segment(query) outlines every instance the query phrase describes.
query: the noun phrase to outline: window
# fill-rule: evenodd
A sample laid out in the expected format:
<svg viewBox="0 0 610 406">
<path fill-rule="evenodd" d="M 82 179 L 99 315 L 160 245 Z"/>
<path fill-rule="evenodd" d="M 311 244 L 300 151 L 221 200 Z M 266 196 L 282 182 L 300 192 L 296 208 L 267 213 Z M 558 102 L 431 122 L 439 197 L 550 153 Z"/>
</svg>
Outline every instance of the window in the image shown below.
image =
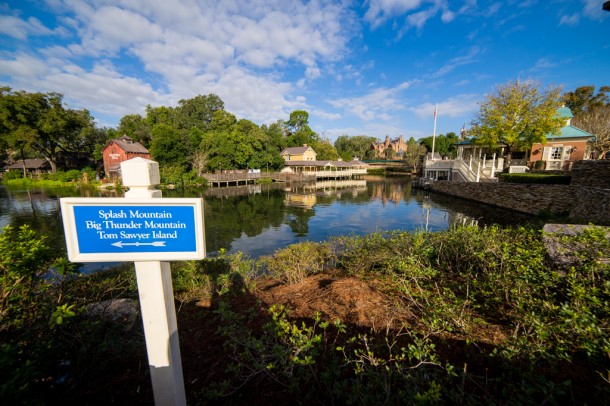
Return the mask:
<svg viewBox="0 0 610 406">
<path fill-rule="evenodd" d="M 551 147 L 551 149 L 549 159 L 554 160 L 561 160 L 562 157 L 563 147 Z"/>
</svg>

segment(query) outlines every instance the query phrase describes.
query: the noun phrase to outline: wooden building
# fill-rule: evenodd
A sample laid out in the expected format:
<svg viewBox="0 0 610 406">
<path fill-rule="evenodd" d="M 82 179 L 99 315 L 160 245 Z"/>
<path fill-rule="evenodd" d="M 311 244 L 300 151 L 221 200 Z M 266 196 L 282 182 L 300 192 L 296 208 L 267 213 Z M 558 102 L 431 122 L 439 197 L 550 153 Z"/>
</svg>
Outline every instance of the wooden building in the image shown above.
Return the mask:
<svg viewBox="0 0 610 406">
<path fill-rule="evenodd" d="M 120 177 L 120 163 L 135 157 L 140 157 L 148 159 L 151 159 L 150 153 L 143 145 L 124 135 L 117 139 L 110 140 L 105 147 L 103 151 L 103 159 L 105 175 L 109 180 L 113 181 Z"/>
<path fill-rule="evenodd" d="M 23 160 L 20 160 L 6 168 L 7 171 L 12 170 L 19 170 L 24 172 L 24 176 L 33 175 L 39 175 L 50 171 L 51 167 L 50 163 L 45 159 L 27 159 Z"/>
<path fill-rule="evenodd" d="M 312 148 L 305 143 L 302 147 L 289 147 L 284 149 L 280 154 L 282 158 L 286 161 L 315 161 L 317 156 L 316 152 Z"/>
</svg>

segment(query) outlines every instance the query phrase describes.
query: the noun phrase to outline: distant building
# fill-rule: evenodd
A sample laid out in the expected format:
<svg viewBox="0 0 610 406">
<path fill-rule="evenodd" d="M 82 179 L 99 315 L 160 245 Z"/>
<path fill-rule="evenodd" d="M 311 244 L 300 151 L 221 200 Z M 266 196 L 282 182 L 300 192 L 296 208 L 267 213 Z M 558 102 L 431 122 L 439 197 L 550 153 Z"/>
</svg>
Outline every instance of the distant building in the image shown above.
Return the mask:
<svg viewBox="0 0 610 406">
<path fill-rule="evenodd" d="M 140 157 L 150 159 L 151 157 L 149 151 L 144 146 L 125 135 L 117 139 L 110 140 L 105 147 L 103 151 L 103 157 L 104 169 L 106 177 L 111 180 L 115 180 L 120 177 L 120 163 L 135 157 Z"/>
<path fill-rule="evenodd" d="M 320 161 L 316 160 L 317 154 L 311 147 L 304 145 L 301 147 L 290 147 L 283 150 L 280 154 L 285 159 L 285 166 L 282 170 L 283 173 L 297 174 L 314 177 L 317 179 L 327 179 L 350 178 L 357 175 L 366 174 L 368 166 L 369 165 L 356 159 L 349 162 L 324 160 Z"/>
<path fill-rule="evenodd" d="M 577 161 L 591 159 L 593 152 L 590 146 L 589 141 L 593 139 L 594 135 L 571 125 L 572 113 L 568 107 L 563 107 L 557 110 L 558 116 L 565 119 L 565 125 L 560 129 L 560 133 L 556 135 L 550 134 L 546 136 L 546 144 L 537 143 L 533 144 L 530 155 L 530 166 L 540 169 L 551 170 L 571 170 L 574 162 Z"/>
<path fill-rule="evenodd" d="M 402 136 L 402 135 L 392 141 L 389 136 L 386 136 L 385 141 L 378 141 L 373 143 L 371 147 L 374 151 L 375 155 L 375 158 L 384 159 L 400 159 L 404 154 L 407 150 L 407 145 Z"/>
<path fill-rule="evenodd" d="M 31 175 L 39 175 L 46 172 L 50 171 L 51 167 L 50 163 L 45 159 L 24 159 L 26 160 L 21 160 L 11 165 L 6 168 L 7 171 L 12 170 L 19 170 L 23 172 L 25 168 L 26 176 L 28 172 Z"/>
<path fill-rule="evenodd" d="M 289 147 L 284 149 L 280 154 L 285 161 L 315 161 L 317 156 L 316 152 L 312 148 L 305 143 L 302 147 Z"/>
</svg>

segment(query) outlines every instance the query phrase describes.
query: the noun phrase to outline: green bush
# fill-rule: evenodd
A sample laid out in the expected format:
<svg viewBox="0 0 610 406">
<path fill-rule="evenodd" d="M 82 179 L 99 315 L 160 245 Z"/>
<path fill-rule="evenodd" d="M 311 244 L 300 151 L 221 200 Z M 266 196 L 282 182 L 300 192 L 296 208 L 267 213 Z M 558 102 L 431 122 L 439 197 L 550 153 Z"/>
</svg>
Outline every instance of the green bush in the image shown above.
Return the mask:
<svg viewBox="0 0 610 406">
<path fill-rule="evenodd" d="M 571 182 L 571 175 L 546 174 L 540 173 L 501 173 L 500 176 L 500 181 L 510 183 L 542 184 L 565 184 L 569 185 Z"/>
<path fill-rule="evenodd" d="M 302 282 L 306 277 L 322 272 L 331 258 L 330 253 L 330 249 L 328 245 L 314 242 L 305 242 L 292 245 L 278 251 L 271 256 L 264 258 L 263 261 L 269 274 L 290 284 Z"/>
<path fill-rule="evenodd" d="M 7 180 L 20 179 L 23 177 L 23 171 L 19 170 L 11 170 L 9 171 L 4 173 L 3 176 L 3 180 Z"/>
</svg>

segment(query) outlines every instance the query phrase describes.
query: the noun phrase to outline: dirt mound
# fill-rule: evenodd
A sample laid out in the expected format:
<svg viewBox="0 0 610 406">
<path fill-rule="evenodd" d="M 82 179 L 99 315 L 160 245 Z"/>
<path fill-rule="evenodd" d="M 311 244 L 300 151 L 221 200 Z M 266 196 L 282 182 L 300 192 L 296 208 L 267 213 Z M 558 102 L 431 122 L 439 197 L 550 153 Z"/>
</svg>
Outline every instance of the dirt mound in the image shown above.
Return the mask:
<svg viewBox="0 0 610 406">
<path fill-rule="evenodd" d="M 290 316 L 297 318 L 313 318 L 315 312 L 320 312 L 324 320 L 333 321 L 338 319 L 342 322 L 375 328 L 400 327 L 397 322 L 412 319 L 407 311 L 398 307 L 385 295 L 372 285 L 364 281 L 349 277 L 338 277 L 327 275 L 316 275 L 305 279 L 302 283 L 286 285 L 271 281 L 264 282 L 257 290 L 256 296 L 267 305 L 282 304 L 290 310 Z"/>
</svg>

